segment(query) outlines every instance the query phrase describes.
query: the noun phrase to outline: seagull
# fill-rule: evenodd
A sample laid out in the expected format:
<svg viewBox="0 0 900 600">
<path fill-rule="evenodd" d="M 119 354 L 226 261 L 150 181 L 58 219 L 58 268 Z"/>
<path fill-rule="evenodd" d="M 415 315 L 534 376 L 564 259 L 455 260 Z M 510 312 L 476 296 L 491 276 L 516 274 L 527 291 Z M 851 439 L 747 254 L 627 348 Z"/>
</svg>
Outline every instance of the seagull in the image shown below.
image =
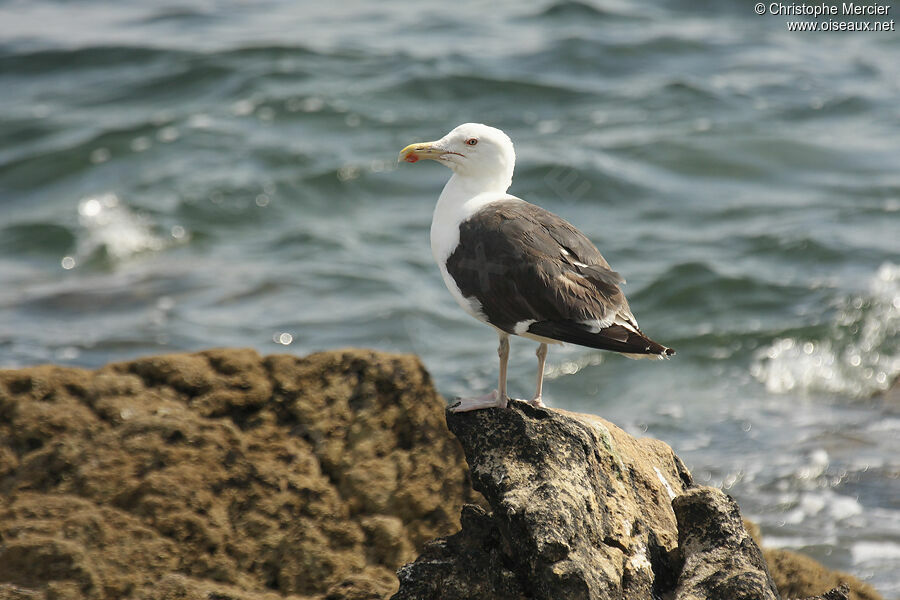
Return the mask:
<svg viewBox="0 0 900 600">
<path fill-rule="evenodd" d="M 410 144 L 400 152 L 398 162 L 414 163 L 422 159 L 436 160 L 453 171 L 435 206 L 430 234 L 432 252 L 444 282 L 454 299 L 467 313 L 494 328 L 499 336 L 499 388 L 483 396 L 462 399 L 449 410 L 457 412 L 508 406 L 506 382 L 510 335 L 516 335 L 540 342 L 536 352 L 538 363 L 536 391 L 529 404 L 542 407 L 543 374 L 549 344 L 568 343 L 621 353 L 632 358 L 667 358 L 676 352 L 652 340 L 641 331 L 619 286 L 625 282 L 584 234 L 555 214 L 507 193 L 512 182 L 515 160 L 514 144 L 503 131 L 483 124 L 467 123 L 457 127 L 437 141 Z"/>
</svg>

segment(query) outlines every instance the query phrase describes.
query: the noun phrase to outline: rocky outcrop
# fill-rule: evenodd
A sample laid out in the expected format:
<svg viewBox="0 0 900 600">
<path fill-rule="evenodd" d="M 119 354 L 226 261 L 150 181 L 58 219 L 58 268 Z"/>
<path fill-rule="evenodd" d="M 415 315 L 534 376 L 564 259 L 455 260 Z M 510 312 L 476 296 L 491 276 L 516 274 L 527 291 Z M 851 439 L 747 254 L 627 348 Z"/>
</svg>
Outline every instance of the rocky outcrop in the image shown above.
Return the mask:
<svg viewBox="0 0 900 600">
<path fill-rule="evenodd" d="M 725 598 L 732 600 L 780 599 L 760 549 L 745 529 L 736 502 L 717 489 L 693 486 L 690 474 L 668 446 L 653 439 L 636 439 L 602 418 L 534 407 L 514 401 L 508 408 L 447 415 L 449 428 L 461 442 L 471 469 L 473 486 L 484 495 L 492 512 L 469 506 L 463 508 L 460 533 L 431 543 L 417 560 L 399 570 L 400 588 L 393 600 L 569 599 L 604 600 L 671 598 L 678 600 Z M 844 590 L 834 590 L 827 598 L 849 598 Z"/>
<path fill-rule="evenodd" d="M 678 522 L 679 548 L 683 561 L 675 592 L 675 600 L 704 600 L 710 598 L 728 598 L 732 600 L 776 600 L 779 596 L 759 548 L 744 527 L 738 506 L 734 500 L 717 489 L 706 487 L 689 489 L 674 499 L 672 505 Z"/>
<path fill-rule="evenodd" d="M 444 404 L 416 357 L 350 350 L 310 355 L 261 357 L 252 351 L 232 349 L 138 359 L 93 371 L 46 366 L 0 372 L 0 599 L 371 600 L 387 598 L 397 590 L 396 568 L 420 555 L 418 560 L 400 570 L 405 598 L 534 598 L 556 589 L 555 599 L 620 589 L 639 599 L 648 592 L 671 598 L 692 559 L 681 552 L 687 531 L 669 505 L 670 496 L 688 491 L 690 477 L 665 443 L 635 439 L 601 419 L 515 405 L 510 411 L 486 411 L 449 417 L 456 435 L 467 442 L 479 489 L 486 490 L 492 508 L 471 488 L 463 452 L 445 425 Z M 765 551 L 773 579 L 786 598 L 805 597 L 848 581 L 854 600 L 877 600 L 878 594 L 849 576 L 828 571 L 810 559 L 780 550 Z M 697 497 L 727 507 L 725 496 L 717 492 Z M 702 509 L 730 520 L 729 510 Z"/>
<path fill-rule="evenodd" d="M 838 588 L 847 590 L 846 597 L 850 600 L 883 600 L 882 596 L 870 585 L 846 573 L 830 570 L 808 556 L 782 549 L 764 549 L 763 554 L 777 588 L 784 599 L 804 598 L 812 593 L 822 594 L 827 600 L 834 600 L 841 596 L 823 594 L 824 590 L 832 590 Z"/>
<path fill-rule="evenodd" d="M 457 536 L 430 546 L 419 560 L 399 571 L 401 585 L 395 600 L 438 598 L 546 598 L 597 599 L 652 598 L 674 589 L 679 570 L 678 529 L 670 501 L 691 486 L 690 474 L 668 446 L 654 439 L 636 439 L 603 419 L 583 415 L 578 417 L 513 401 L 509 410 L 490 410 L 448 415 L 448 426 L 461 441 L 469 463 L 475 488 L 482 492 L 494 513 L 490 516 L 473 509 L 464 512 L 462 531 Z M 470 567 L 480 559 L 483 566 L 473 571 Z M 463 573 L 462 581 L 453 575 Z"/>
<path fill-rule="evenodd" d="M 438 396 L 417 357 L 353 351 L 262 358 L 251 350 L 215 350 L 196 354 L 161 356 L 112 365 L 94 371 L 48 366 L 0 372 L 0 598 L 77 598 L 82 599 L 159 598 L 385 598 L 396 589 L 395 571 L 431 538 L 456 531 L 462 502 L 473 499 L 459 445 L 447 432 L 443 416 L 444 401 Z"/>
</svg>

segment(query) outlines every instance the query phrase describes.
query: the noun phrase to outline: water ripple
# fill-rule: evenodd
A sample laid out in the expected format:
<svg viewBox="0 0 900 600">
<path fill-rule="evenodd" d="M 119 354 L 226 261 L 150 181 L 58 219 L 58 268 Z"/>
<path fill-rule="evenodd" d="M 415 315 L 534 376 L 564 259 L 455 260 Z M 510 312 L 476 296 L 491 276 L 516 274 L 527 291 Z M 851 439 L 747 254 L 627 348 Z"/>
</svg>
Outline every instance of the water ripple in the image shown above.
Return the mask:
<svg viewBox="0 0 900 600">
<path fill-rule="evenodd" d="M 675 360 L 651 365 L 575 347 L 552 349 L 545 395 L 558 406 L 600 412 L 632 430 L 667 439 L 691 465 L 699 480 L 727 487 L 768 532 L 842 570 L 871 573 L 875 586 L 898 595 L 892 549 L 900 538 L 895 432 L 882 402 L 864 399 L 898 377 L 897 314 L 900 124 L 897 109 L 896 35 L 790 36 L 779 19 L 751 18 L 744 3 L 644 2 L 552 0 L 535 5 L 502 2 L 488 11 L 476 0 L 439 4 L 303 3 L 188 0 L 179 4 L 32 1 L 0 3 L 0 97 L 0 365 L 58 362 L 86 366 L 156 352 L 232 345 L 298 353 L 352 344 L 421 354 L 443 393 L 486 392 L 496 376 L 495 334 L 457 309 L 433 264 L 428 239 L 431 211 L 449 173 L 435 163 L 396 166 L 396 152 L 410 142 L 438 137 L 462 121 L 485 121 L 505 129 L 517 143 L 517 173 L 511 191 L 569 219 L 589 235 L 629 282 L 625 290 L 644 331 L 679 350 Z M 533 343 L 516 339 L 509 369 L 512 392 L 527 395 L 534 378 Z"/>
</svg>

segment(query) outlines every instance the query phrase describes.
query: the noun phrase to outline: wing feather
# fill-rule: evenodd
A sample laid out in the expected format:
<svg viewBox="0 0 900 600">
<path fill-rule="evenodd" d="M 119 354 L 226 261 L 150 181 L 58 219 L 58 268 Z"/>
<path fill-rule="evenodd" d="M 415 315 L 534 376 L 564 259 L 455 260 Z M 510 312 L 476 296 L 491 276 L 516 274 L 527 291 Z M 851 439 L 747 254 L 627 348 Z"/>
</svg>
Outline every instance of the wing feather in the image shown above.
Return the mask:
<svg viewBox="0 0 900 600">
<path fill-rule="evenodd" d="M 609 264 L 588 238 L 568 222 L 544 209 L 515 198 L 488 204 L 461 224 L 459 244 L 448 258 L 447 269 L 464 296 L 476 300 L 490 323 L 506 332 L 516 333 L 516 324 L 532 322 L 527 331 L 537 335 L 587 346 L 629 353 L 659 353 L 668 350 L 646 337 L 640 330 L 620 286 L 625 281 Z"/>
<path fill-rule="evenodd" d="M 633 321 L 626 299 L 619 286 L 624 280 L 608 263 L 590 241 L 572 225 L 550 212 L 520 200 L 514 199 L 490 204 L 461 224 L 459 244 L 448 260 L 447 267 L 465 297 L 476 297 L 491 322 L 506 331 L 511 331 L 515 323 L 527 320 L 561 320 L 613 322 L 619 314 Z"/>
</svg>

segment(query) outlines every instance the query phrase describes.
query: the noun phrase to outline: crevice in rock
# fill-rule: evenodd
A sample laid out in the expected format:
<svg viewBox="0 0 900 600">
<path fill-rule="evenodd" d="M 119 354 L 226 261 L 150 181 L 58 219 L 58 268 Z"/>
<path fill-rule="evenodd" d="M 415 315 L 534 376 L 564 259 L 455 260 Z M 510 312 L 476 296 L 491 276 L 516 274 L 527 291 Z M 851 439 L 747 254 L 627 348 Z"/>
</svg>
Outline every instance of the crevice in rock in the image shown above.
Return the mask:
<svg viewBox="0 0 900 600">
<path fill-rule="evenodd" d="M 612 537 L 608 536 L 603 539 L 603 543 L 607 545 L 621 550 L 626 558 L 631 554 L 630 550 L 618 540 Z"/>
</svg>

